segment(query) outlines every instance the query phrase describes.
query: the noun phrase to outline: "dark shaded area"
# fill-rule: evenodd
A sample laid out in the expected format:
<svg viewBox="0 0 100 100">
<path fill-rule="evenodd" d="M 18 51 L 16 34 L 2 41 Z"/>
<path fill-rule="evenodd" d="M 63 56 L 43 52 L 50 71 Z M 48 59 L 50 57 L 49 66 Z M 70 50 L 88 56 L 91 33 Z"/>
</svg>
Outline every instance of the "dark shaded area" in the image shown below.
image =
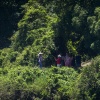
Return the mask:
<svg viewBox="0 0 100 100">
<path fill-rule="evenodd" d="M 10 43 L 10 38 L 14 33 L 17 29 L 17 24 L 20 19 L 22 17 L 21 10 L 23 9 L 20 9 L 21 5 L 25 4 L 27 1 L 28 0 L 17 1 L 19 0 L 9 0 L 5 1 L 7 0 L 3 0 L 1 1 L 0 2 L 0 49 L 4 48 L 9 46 L 11 42 Z"/>
</svg>

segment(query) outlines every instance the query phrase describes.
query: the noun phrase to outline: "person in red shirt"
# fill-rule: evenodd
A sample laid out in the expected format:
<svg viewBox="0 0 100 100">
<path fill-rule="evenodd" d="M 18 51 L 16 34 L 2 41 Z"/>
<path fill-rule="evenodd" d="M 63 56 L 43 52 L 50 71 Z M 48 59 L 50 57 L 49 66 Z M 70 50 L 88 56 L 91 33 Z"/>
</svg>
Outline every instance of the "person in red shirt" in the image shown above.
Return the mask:
<svg viewBox="0 0 100 100">
<path fill-rule="evenodd" d="M 61 67 L 61 55 L 59 54 L 57 60 L 55 57 L 56 64 L 57 62 L 57 67 Z"/>
</svg>

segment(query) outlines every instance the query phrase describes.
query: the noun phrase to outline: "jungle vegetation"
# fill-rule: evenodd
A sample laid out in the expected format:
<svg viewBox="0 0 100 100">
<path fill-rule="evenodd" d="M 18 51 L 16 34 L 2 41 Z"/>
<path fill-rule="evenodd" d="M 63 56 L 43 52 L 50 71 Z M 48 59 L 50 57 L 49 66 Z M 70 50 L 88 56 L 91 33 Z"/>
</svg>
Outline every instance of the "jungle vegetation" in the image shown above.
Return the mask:
<svg viewBox="0 0 100 100">
<path fill-rule="evenodd" d="M 0 5 L 0 64 L 0 99 L 3 100 L 99 100 L 100 88 L 100 29 L 100 0 L 19 0 L 1 0 Z M 65 55 L 67 52 L 73 55 L 73 56 L 80 55 L 83 61 L 87 60 L 92 59 L 92 64 L 83 68 L 82 67 L 78 69 L 70 68 L 66 67 L 58 68 L 54 65 L 54 56 L 60 53 L 60 54 Z M 37 67 L 38 62 L 37 61 L 37 55 L 40 51 L 43 52 L 44 62 L 44 67 L 42 70 Z"/>
</svg>

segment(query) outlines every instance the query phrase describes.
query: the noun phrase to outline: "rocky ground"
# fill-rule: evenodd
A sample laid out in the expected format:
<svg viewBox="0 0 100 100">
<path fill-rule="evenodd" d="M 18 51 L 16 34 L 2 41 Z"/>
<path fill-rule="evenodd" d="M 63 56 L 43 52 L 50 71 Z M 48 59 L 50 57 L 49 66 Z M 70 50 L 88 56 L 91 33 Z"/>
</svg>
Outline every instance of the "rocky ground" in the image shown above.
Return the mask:
<svg viewBox="0 0 100 100">
<path fill-rule="evenodd" d="M 81 65 L 82 67 L 87 66 L 91 64 L 91 61 L 85 61 L 87 62 L 82 62 Z"/>
</svg>

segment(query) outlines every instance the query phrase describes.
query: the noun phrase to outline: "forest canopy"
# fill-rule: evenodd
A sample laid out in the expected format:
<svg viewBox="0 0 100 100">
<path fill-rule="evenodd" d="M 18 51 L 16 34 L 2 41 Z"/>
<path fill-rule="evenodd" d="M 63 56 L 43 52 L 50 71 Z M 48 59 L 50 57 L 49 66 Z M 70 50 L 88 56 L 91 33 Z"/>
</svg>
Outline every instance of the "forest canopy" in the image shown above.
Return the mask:
<svg viewBox="0 0 100 100">
<path fill-rule="evenodd" d="M 1 0 L 0 3 L 0 100 L 100 100 L 100 0 Z M 78 57 L 82 58 L 82 62 L 86 62 L 89 60 L 88 65 L 78 67 L 76 66 L 60 66 L 62 67 L 55 66 L 55 60 L 58 54 L 65 56 L 66 53 L 70 54 L 73 58 Z M 38 67 L 38 55 L 39 51 L 43 53 L 43 67 L 41 68 Z"/>
<path fill-rule="evenodd" d="M 83 60 L 85 60 L 93 57 L 100 54 L 100 27 L 99 29 L 100 23 L 100 1 L 98 0 L 67 0 L 64 1 L 58 0 L 57 1 L 53 0 L 49 1 L 45 0 L 26 0 L 22 1 L 12 0 L 13 1 L 7 0 L 9 1 L 2 0 L 0 4 L 1 9 L 0 10 L 1 14 L 0 19 L 1 19 L 0 32 L 0 42 L 1 66 L 8 64 L 6 63 L 11 64 L 11 63 L 23 65 L 28 65 L 32 66 L 37 64 L 37 56 L 38 52 L 42 51 L 44 54 L 44 61 L 45 65 L 53 64 L 52 63 L 52 57 L 60 53 L 63 55 L 67 52 L 75 56 L 76 55 L 81 55 Z"/>
</svg>

